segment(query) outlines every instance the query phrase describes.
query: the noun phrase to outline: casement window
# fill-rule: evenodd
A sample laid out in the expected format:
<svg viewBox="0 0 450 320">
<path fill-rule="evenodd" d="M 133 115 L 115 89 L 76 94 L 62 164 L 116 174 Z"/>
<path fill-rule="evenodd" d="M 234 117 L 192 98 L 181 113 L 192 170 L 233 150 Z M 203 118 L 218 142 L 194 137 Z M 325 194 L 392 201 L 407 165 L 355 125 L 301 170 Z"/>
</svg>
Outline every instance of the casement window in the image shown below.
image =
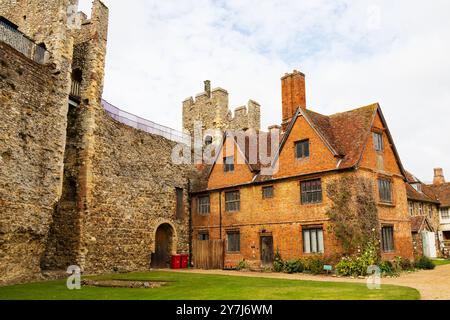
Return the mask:
<svg viewBox="0 0 450 320">
<path fill-rule="evenodd" d="M 234 157 L 232 156 L 228 157 L 226 157 L 223 159 L 224 167 L 224 172 L 233 172 L 234 170 Z"/>
<path fill-rule="evenodd" d="M 209 232 L 207 231 L 199 231 L 198 234 L 198 240 L 203 240 L 201 241 L 209 240 Z"/>
<path fill-rule="evenodd" d="M 392 203 L 392 183 L 390 180 L 381 178 L 378 180 L 379 193 L 380 201 L 388 203 Z"/>
<path fill-rule="evenodd" d="M 230 212 L 235 212 L 240 210 L 240 192 L 238 191 L 232 191 L 230 192 L 226 192 L 225 195 L 225 211 Z"/>
<path fill-rule="evenodd" d="M 183 215 L 183 189 L 181 188 L 176 188 L 176 218 L 178 219 L 182 219 Z"/>
<path fill-rule="evenodd" d="M 240 235 L 239 231 L 228 231 L 227 234 L 227 252 L 240 252 Z"/>
<path fill-rule="evenodd" d="M 296 157 L 298 159 L 308 158 L 310 155 L 309 144 L 309 140 L 303 140 L 295 143 L 295 147 Z"/>
<path fill-rule="evenodd" d="M 419 203 L 419 209 L 418 207 L 419 213 L 419 215 L 423 215 L 423 210 L 424 212 L 423 207 L 423 203 Z"/>
<path fill-rule="evenodd" d="M 383 151 L 384 149 L 383 137 L 381 133 L 375 132 L 373 132 L 374 149 L 377 151 Z"/>
<path fill-rule="evenodd" d="M 409 211 L 410 216 L 413 216 L 414 212 L 414 203 L 412 201 L 408 201 L 408 205 Z"/>
<path fill-rule="evenodd" d="M 450 212 L 449 208 L 442 208 L 440 209 L 441 219 L 444 220 L 449 220 L 450 218 Z"/>
<path fill-rule="evenodd" d="M 393 226 L 383 226 L 381 230 L 381 240 L 382 248 L 383 252 L 393 252 L 394 250 L 394 230 Z"/>
<path fill-rule="evenodd" d="M 303 229 L 303 252 L 306 253 L 324 253 L 323 228 L 309 228 L 307 229 Z"/>
<path fill-rule="evenodd" d="M 428 214 L 431 219 L 433 215 L 433 209 L 431 204 L 429 205 L 428 206 Z"/>
<path fill-rule="evenodd" d="M 274 187 L 272 186 L 264 186 L 266 187 L 262 187 L 262 195 L 263 199 L 269 199 L 274 197 Z"/>
<path fill-rule="evenodd" d="M 305 181 L 301 182 L 301 202 L 302 204 L 306 204 L 321 203 L 322 201 L 322 193 L 321 180 L 319 179 L 314 179 L 316 180 Z"/>
<path fill-rule="evenodd" d="M 198 213 L 201 215 L 208 215 L 210 212 L 210 199 L 209 195 L 205 195 L 207 196 L 200 196 L 198 199 Z"/>
</svg>

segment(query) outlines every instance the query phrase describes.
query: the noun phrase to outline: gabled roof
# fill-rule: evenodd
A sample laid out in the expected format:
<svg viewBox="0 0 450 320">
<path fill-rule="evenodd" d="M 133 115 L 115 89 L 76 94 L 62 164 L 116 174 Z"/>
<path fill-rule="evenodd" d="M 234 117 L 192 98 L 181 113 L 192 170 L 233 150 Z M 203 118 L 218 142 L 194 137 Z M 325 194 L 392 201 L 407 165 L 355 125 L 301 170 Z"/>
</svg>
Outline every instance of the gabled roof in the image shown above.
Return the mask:
<svg viewBox="0 0 450 320">
<path fill-rule="evenodd" d="M 411 231 L 414 232 L 420 232 L 426 230 L 434 232 L 435 231 L 432 225 L 429 221 L 428 217 L 421 215 L 423 216 L 418 216 L 410 217 L 411 225 Z"/>
<path fill-rule="evenodd" d="M 299 116 L 303 116 L 306 120 L 316 132 L 328 148 L 337 159 L 341 159 L 336 169 L 346 169 L 359 166 L 368 139 L 370 135 L 372 126 L 376 115 L 378 113 L 385 129 L 390 143 L 392 146 L 394 154 L 398 162 L 401 172 L 405 175 L 404 169 L 382 112 L 378 103 L 348 111 L 327 116 L 312 111 L 307 109 L 299 108 L 291 121 L 281 142 L 279 152 L 280 154 L 294 126 L 295 122 Z M 273 162 L 277 161 L 276 157 Z"/>
<path fill-rule="evenodd" d="M 408 171 L 405 170 L 407 183 L 406 184 L 407 196 L 408 200 L 411 200 L 432 203 L 439 204 L 435 193 L 430 187 L 423 183 L 416 177 Z M 421 186 L 422 192 L 417 191 L 412 185 L 414 184 L 420 184 Z"/>
<path fill-rule="evenodd" d="M 276 155 L 272 162 L 272 166 L 274 166 L 293 128 L 298 117 L 303 116 L 337 160 L 337 167 L 333 170 L 342 170 L 354 168 L 358 168 L 362 158 L 368 140 L 371 134 L 371 130 L 376 116 L 378 114 L 384 127 L 398 164 L 403 175 L 407 176 L 404 169 L 379 104 L 375 103 L 367 106 L 348 111 L 327 116 L 304 108 L 298 108 L 290 122 L 285 133 L 280 136 L 281 141 L 278 148 Z M 257 164 L 249 164 L 249 153 L 248 138 L 246 138 L 245 146 L 241 146 L 239 142 L 235 139 L 236 146 L 243 156 L 250 170 L 256 174 L 252 182 L 262 182 L 271 180 L 272 176 L 263 175 L 259 174 L 262 167 L 258 158 Z M 214 165 L 208 167 L 207 179 L 209 177 Z M 221 154 L 222 149 L 226 139 L 225 133 L 222 145 L 217 157 Z M 270 133 L 267 142 L 270 146 Z"/>
<path fill-rule="evenodd" d="M 437 200 L 441 203 L 441 207 L 450 207 L 450 183 L 443 183 L 445 184 L 437 185 L 427 185 L 426 187 L 430 189 L 436 196 Z"/>
<path fill-rule="evenodd" d="M 236 145 L 237 150 L 243 158 L 250 171 L 256 173 L 260 171 L 262 165 L 260 160 L 259 155 L 258 149 L 255 150 L 251 150 L 250 139 L 255 139 L 256 144 L 255 148 L 259 148 L 260 138 L 262 137 L 258 134 L 262 131 L 247 132 L 243 141 L 234 135 L 230 135 L 229 131 L 224 133 L 221 145 L 216 154 L 213 164 L 207 167 L 208 172 L 205 178 L 209 178 L 210 175 L 217 161 L 222 154 L 223 147 L 228 137 L 233 137 L 234 144 Z M 267 151 L 270 155 L 271 135 L 266 133 L 267 141 L 265 142 L 267 146 Z M 254 151 L 257 156 L 256 162 L 255 160 L 250 158 L 252 151 Z"/>
</svg>

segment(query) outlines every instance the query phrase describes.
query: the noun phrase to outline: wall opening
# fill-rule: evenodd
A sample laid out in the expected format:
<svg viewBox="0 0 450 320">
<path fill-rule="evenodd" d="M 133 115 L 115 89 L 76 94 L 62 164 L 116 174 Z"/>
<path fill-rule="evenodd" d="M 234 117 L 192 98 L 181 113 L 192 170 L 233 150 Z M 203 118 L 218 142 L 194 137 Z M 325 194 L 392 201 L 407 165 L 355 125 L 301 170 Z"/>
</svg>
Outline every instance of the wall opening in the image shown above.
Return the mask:
<svg viewBox="0 0 450 320">
<path fill-rule="evenodd" d="M 163 223 L 157 228 L 155 236 L 155 251 L 151 257 L 151 268 L 167 268 L 170 266 L 170 262 L 172 251 L 174 231 L 171 225 L 167 223 Z"/>
</svg>

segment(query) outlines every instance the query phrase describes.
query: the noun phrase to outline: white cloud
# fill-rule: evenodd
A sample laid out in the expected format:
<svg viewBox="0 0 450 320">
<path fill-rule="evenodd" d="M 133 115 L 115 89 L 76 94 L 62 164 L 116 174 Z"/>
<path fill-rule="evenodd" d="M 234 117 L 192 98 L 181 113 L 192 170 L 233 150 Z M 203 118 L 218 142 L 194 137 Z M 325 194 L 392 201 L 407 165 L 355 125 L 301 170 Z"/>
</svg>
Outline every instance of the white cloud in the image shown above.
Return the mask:
<svg viewBox="0 0 450 320">
<path fill-rule="evenodd" d="M 211 79 L 213 86 L 223 87 L 230 92 L 230 109 L 245 104 L 250 98 L 262 103 L 262 127 L 280 122 L 281 112 L 280 76 L 296 68 L 306 73 L 308 105 L 317 112 L 327 114 L 380 101 L 405 167 L 424 180 L 432 180 L 432 167 L 443 166 L 450 180 L 450 142 L 448 125 L 450 121 L 450 21 L 448 17 L 450 2 L 436 0 L 425 5 L 420 1 L 330 1 L 326 0 L 308 1 L 205 1 L 130 1 L 104 0 L 110 9 L 110 25 L 104 97 L 112 103 L 126 110 L 162 124 L 181 129 L 181 100 L 202 91 L 202 80 Z M 90 0 L 79 3 L 84 11 L 88 11 Z"/>
</svg>

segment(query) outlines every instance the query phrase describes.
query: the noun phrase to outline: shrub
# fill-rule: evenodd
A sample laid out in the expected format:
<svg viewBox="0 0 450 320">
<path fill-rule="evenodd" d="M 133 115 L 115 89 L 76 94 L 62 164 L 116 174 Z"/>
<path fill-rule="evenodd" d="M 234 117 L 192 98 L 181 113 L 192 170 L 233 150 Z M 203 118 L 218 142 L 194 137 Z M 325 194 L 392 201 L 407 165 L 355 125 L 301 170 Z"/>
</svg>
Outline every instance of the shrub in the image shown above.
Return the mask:
<svg viewBox="0 0 450 320">
<path fill-rule="evenodd" d="M 435 266 L 431 259 L 425 256 L 423 256 L 416 260 L 415 265 L 416 268 L 421 269 L 430 270 L 435 268 Z"/>
<path fill-rule="evenodd" d="M 247 270 L 249 269 L 249 265 L 245 260 L 241 260 L 236 267 L 236 270 Z"/>
<path fill-rule="evenodd" d="M 297 260 L 290 260 L 285 262 L 284 265 L 284 272 L 292 274 L 293 273 L 300 273 L 304 271 L 304 266 L 301 260 L 299 259 L 295 259 Z"/>
<path fill-rule="evenodd" d="M 325 259 L 321 256 L 317 255 L 318 256 L 312 256 L 304 258 L 302 261 L 304 265 L 304 270 L 311 272 L 313 274 L 318 274 L 323 273 L 323 268 L 325 263 Z"/>
<path fill-rule="evenodd" d="M 399 272 L 402 271 L 413 270 L 414 268 L 414 267 L 410 260 L 399 256 L 397 258 L 396 256 L 392 263 L 393 264 L 393 268 L 394 270 Z"/>
<path fill-rule="evenodd" d="M 274 257 L 273 266 L 273 270 L 276 272 L 282 272 L 284 269 L 284 262 L 281 257 L 281 256 L 278 251 L 277 251 Z"/>
<path fill-rule="evenodd" d="M 347 276 L 362 276 L 366 275 L 368 265 L 364 261 L 361 256 L 353 256 L 351 257 L 344 257 L 336 266 L 336 272 L 338 275 Z"/>
<path fill-rule="evenodd" d="M 367 271 L 368 267 L 372 265 L 376 265 L 378 261 L 378 248 L 375 242 L 369 242 L 361 254 L 343 258 L 336 266 L 336 271 L 338 275 L 347 276 L 363 276 L 367 275 Z"/>
<path fill-rule="evenodd" d="M 394 274 L 394 268 L 391 261 L 383 261 L 379 264 L 380 272 L 384 275 L 390 275 Z"/>
</svg>

